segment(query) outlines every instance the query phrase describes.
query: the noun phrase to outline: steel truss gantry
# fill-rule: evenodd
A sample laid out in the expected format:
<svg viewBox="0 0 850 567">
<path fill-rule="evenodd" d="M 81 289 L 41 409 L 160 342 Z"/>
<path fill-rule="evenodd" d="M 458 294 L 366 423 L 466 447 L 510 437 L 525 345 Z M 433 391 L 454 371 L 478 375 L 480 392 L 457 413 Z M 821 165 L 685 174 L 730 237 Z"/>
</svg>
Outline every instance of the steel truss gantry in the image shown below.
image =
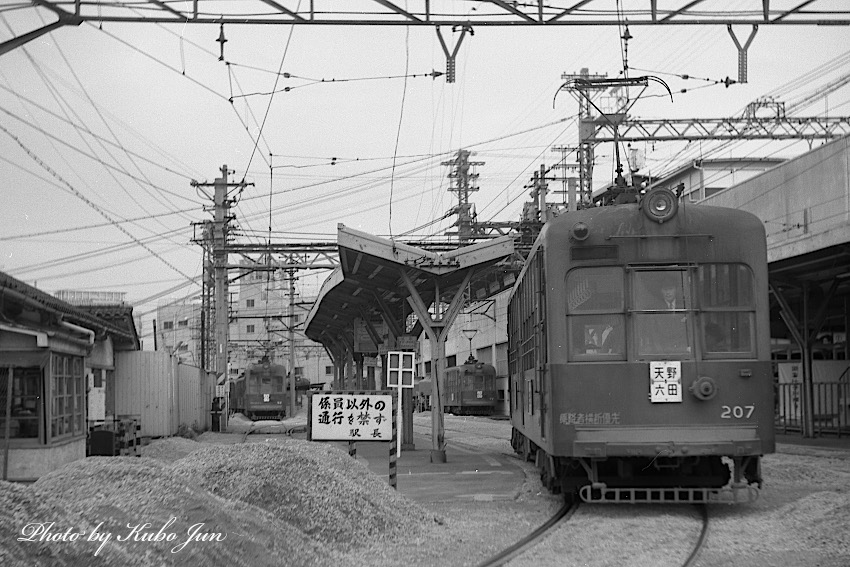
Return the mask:
<svg viewBox="0 0 850 567">
<path fill-rule="evenodd" d="M 118 0 L 30 0 L 33 7 L 52 12 L 59 20 L 0 44 L 0 55 L 67 24 L 77 26 L 84 22 L 103 23 L 211 24 L 221 26 L 222 52 L 224 41 L 223 25 L 411 26 L 434 27 L 447 58 L 447 82 L 454 81 L 454 60 L 463 37 L 477 27 L 501 26 L 515 28 L 533 26 L 617 26 L 723 25 L 728 27 L 739 53 L 739 68 L 746 60 L 746 51 L 759 25 L 850 26 L 850 6 L 836 4 L 835 0 L 801 0 L 792 7 L 769 0 L 743 0 L 722 11 L 714 10 L 703 0 L 679 0 L 671 2 L 672 6 L 658 7 L 658 0 L 625 0 L 617 10 L 611 9 L 611 0 L 542 0 L 519 3 L 496 0 L 485 0 L 460 3 L 447 0 L 416 0 L 405 3 L 405 9 L 388 0 L 313 0 L 306 2 L 291 0 L 153 0 L 133 2 Z M 440 32 L 440 25 L 462 32 L 451 53 Z M 742 48 L 732 30 L 733 25 L 752 26 L 752 34 Z"/>
<path fill-rule="evenodd" d="M 791 3 L 768 0 L 742 0 L 719 11 L 706 0 L 679 0 L 667 2 L 660 8 L 658 0 L 625 0 L 614 9 L 612 0 L 542 0 L 519 3 L 500 0 L 483 0 L 460 3 L 447 0 L 414 0 L 405 2 L 404 9 L 398 1 L 378 0 L 313 0 L 306 2 L 290 0 L 156 0 L 129 2 L 118 0 L 31 0 L 33 4 L 52 10 L 61 17 L 79 18 L 83 21 L 233 24 L 337 25 L 512 26 L 544 26 L 631 25 L 850 25 L 850 7 L 833 0 L 800 0 Z"/>
<path fill-rule="evenodd" d="M 588 128 L 581 130 L 588 132 L 581 142 L 648 141 L 743 140 L 765 139 L 772 140 L 806 140 L 831 139 L 850 134 L 850 117 L 787 117 L 761 118 L 743 117 L 687 119 L 649 119 L 631 118 L 618 114 L 610 114 L 581 121 Z"/>
</svg>

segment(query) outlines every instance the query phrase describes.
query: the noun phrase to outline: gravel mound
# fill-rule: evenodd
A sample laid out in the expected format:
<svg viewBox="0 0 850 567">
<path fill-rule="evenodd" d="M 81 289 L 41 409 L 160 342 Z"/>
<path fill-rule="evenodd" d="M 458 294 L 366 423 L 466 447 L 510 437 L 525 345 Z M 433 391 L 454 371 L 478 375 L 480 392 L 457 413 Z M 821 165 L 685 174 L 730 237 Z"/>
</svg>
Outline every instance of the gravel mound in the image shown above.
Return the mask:
<svg viewBox="0 0 850 567">
<path fill-rule="evenodd" d="M 71 528 L 90 534 L 96 525 L 99 533 L 111 533 L 112 537 L 95 558 L 98 542 L 48 542 L 48 552 L 55 554 L 57 561 L 45 563 L 51 565 L 91 565 L 102 559 L 104 565 L 116 566 L 187 565 L 226 565 L 234 567 L 277 566 L 285 556 L 287 565 L 298 566 L 331 565 L 335 563 L 334 554 L 287 523 L 278 520 L 262 509 L 218 497 L 203 489 L 194 486 L 164 463 L 150 458 L 115 457 L 92 457 L 72 463 L 45 476 L 29 487 L 18 487 L 32 493 L 19 495 L 19 499 L 40 507 L 36 499 L 41 498 L 47 509 L 35 508 L 25 511 L 29 518 L 42 517 L 56 522 L 57 530 Z M 207 541 L 197 539 L 182 546 L 189 538 L 193 527 L 201 534 L 210 534 Z M 32 553 L 34 542 L 23 542 L 27 553 Z M 20 530 L 20 520 L 13 518 L 13 532 Z M 75 515 L 63 515 L 62 508 L 74 511 Z M 76 561 L 81 554 L 85 561 Z M 159 532 L 161 540 L 154 539 Z M 29 561 L 19 565 L 33 564 Z"/>
<path fill-rule="evenodd" d="M 342 550 L 365 544 L 391 540 L 400 536 L 409 537 L 420 529 L 442 521 L 415 503 L 400 495 L 383 479 L 377 477 L 364 465 L 333 446 L 292 439 L 282 439 L 271 444 L 259 443 L 211 446 L 194 452 L 174 464 L 173 470 L 219 496 L 265 509 L 278 519 L 286 521 L 317 540 L 334 543 Z"/>
<path fill-rule="evenodd" d="M 80 532 L 90 533 L 94 527 L 59 500 L 40 493 L 31 486 L 0 481 L 0 532 L 4 535 L 0 547 L 0 565 L 7 567 L 52 567 L 58 565 L 89 565 L 96 567 L 110 565 L 109 561 L 102 555 L 93 556 L 98 544 L 78 541 L 85 537 L 69 535 L 65 539 L 73 537 L 77 542 L 47 541 L 41 539 L 45 530 L 49 533 L 66 533 L 68 528 L 73 528 L 73 533 Z M 123 549 L 117 549 L 113 554 L 116 565 L 133 566 L 139 564 Z M 19 541 L 18 538 L 31 539 L 33 541 Z"/>
<path fill-rule="evenodd" d="M 166 462 L 172 462 L 187 455 L 192 452 L 202 447 L 202 445 L 196 441 L 191 439 L 180 437 L 171 437 L 154 440 L 149 445 L 141 447 L 141 456 L 160 460 Z"/>
</svg>

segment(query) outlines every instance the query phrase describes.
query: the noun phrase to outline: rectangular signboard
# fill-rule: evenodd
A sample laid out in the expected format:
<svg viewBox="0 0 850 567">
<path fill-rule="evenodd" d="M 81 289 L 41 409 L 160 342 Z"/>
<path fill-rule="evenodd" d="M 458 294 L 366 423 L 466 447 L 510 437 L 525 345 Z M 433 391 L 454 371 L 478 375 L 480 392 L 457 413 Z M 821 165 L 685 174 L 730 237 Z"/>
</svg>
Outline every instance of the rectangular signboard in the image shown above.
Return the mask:
<svg viewBox="0 0 850 567">
<path fill-rule="evenodd" d="M 311 395 L 310 410 L 310 438 L 315 441 L 393 441 L 393 396 L 391 392 L 375 391 L 373 392 L 319 392 Z"/>
<path fill-rule="evenodd" d="M 665 402 L 682 402 L 682 394 L 681 361 L 651 361 L 649 364 L 650 376 L 650 401 L 654 403 Z"/>
<path fill-rule="evenodd" d="M 387 387 L 399 387 L 399 382 L 402 388 L 412 388 L 414 384 L 415 362 L 415 353 L 398 351 L 390 351 L 388 354 L 387 374 L 388 378 Z"/>
</svg>

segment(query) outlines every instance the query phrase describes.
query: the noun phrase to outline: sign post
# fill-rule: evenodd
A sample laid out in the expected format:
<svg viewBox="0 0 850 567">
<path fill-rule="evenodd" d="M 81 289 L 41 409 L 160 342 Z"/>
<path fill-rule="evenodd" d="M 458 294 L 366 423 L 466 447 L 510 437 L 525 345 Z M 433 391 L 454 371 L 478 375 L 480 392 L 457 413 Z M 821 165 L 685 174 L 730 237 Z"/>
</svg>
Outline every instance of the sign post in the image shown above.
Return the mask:
<svg viewBox="0 0 850 567">
<path fill-rule="evenodd" d="M 402 426 L 402 388 L 413 388 L 414 384 L 415 352 L 389 351 L 388 356 L 387 386 L 393 388 L 397 388 L 398 396 L 398 406 L 399 410 L 397 416 L 399 434 L 397 438 L 397 457 L 400 457 L 401 452 Z"/>
</svg>

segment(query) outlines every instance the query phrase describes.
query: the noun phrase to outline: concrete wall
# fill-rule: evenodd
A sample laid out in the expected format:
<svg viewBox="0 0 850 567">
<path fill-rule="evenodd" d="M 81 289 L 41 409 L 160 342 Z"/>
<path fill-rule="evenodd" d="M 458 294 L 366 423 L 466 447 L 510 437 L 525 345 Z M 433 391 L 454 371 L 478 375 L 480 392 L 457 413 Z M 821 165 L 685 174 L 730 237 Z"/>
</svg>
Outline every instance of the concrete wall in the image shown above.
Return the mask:
<svg viewBox="0 0 850 567">
<path fill-rule="evenodd" d="M 850 241 L 850 137 L 844 137 L 814 149 L 810 152 L 705 199 L 704 204 L 736 208 L 752 212 L 764 221 L 768 240 L 768 261 L 773 262 Z"/>
<path fill-rule="evenodd" d="M 64 465 L 86 457 L 86 440 L 84 436 L 65 443 L 52 445 L 35 445 L 28 447 L 17 447 L 12 445 L 9 450 L 8 481 L 33 481 Z"/>
</svg>

